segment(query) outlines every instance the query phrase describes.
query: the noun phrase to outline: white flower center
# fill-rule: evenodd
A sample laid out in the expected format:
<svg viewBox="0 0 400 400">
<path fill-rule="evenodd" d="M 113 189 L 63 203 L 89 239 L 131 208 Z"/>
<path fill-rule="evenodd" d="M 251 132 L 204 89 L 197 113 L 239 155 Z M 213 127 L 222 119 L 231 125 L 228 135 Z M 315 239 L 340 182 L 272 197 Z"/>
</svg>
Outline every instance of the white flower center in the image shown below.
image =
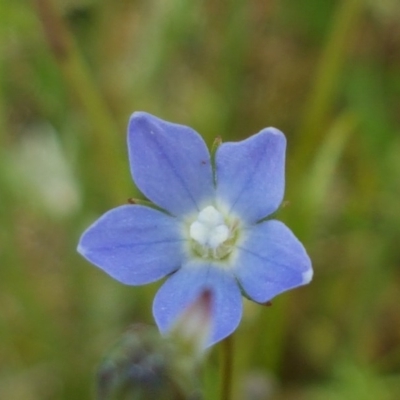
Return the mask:
<svg viewBox="0 0 400 400">
<path fill-rule="evenodd" d="M 208 206 L 200 211 L 195 221 L 191 223 L 189 233 L 192 240 L 193 248 L 202 258 L 213 258 L 220 259 L 228 255 L 233 250 L 233 244 L 232 242 L 234 227 L 227 224 L 222 214 L 213 206 Z"/>
<path fill-rule="evenodd" d="M 198 215 L 197 220 L 192 223 L 190 227 L 190 237 L 203 246 L 215 249 L 229 238 L 229 228 L 225 223 L 222 214 L 212 206 L 208 206 L 201 211 Z"/>
</svg>

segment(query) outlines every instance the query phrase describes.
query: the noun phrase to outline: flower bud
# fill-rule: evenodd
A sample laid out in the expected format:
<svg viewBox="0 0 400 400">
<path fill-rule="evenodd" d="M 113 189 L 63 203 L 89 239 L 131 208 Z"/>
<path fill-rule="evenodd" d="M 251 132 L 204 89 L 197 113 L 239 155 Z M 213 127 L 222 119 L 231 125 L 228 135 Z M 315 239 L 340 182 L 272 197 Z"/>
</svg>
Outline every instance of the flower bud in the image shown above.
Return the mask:
<svg viewBox="0 0 400 400">
<path fill-rule="evenodd" d="M 130 399 L 143 400 L 151 399 L 166 400 L 201 400 L 200 396 L 196 363 L 181 352 L 180 348 L 167 337 L 162 337 L 155 327 L 137 324 L 129 329 L 106 355 L 99 368 L 97 376 L 97 400 L 126 400 Z"/>
<path fill-rule="evenodd" d="M 171 337 L 177 342 L 180 347 L 197 359 L 204 355 L 205 349 L 211 332 L 212 316 L 212 292 L 206 288 L 198 297 L 183 313 L 173 327 L 171 331 Z"/>
</svg>

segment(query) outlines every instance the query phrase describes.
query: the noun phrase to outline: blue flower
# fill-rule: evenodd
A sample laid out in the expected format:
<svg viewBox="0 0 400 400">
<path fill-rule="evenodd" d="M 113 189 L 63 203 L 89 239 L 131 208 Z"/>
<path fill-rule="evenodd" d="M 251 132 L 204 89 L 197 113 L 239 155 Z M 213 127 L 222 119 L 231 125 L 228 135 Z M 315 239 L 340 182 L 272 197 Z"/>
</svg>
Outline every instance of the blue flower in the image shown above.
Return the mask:
<svg viewBox="0 0 400 400">
<path fill-rule="evenodd" d="M 167 277 L 154 299 L 153 312 L 158 328 L 164 333 L 169 331 L 182 313 L 207 289 L 212 293 L 213 322 L 208 345 L 214 344 L 229 335 L 238 327 L 242 314 L 242 293 L 257 303 L 265 303 L 281 292 L 309 283 L 313 273 L 310 259 L 301 243 L 281 221 L 264 219 L 275 212 L 281 204 L 284 193 L 285 136 L 276 128 L 267 128 L 241 142 L 221 143 L 212 159 L 204 141 L 199 134 L 189 127 L 167 122 L 144 112 L 132 114 L 128 129 L 128 145 L 131 173 L 136 184 L 143 194 L 157 206 L 153 208 L 137 204 L 120 206 L 107 212 L 85 231 L 80 240 L 78 251 L 88 260 L 122 283 L 130 285 L 142 285 Z"/>
</svg>

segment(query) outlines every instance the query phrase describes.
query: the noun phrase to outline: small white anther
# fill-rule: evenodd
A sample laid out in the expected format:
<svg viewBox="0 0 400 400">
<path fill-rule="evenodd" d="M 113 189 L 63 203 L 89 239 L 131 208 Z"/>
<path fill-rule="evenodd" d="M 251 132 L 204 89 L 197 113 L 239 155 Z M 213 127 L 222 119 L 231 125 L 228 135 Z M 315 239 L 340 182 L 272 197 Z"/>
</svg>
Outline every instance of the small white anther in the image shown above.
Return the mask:
<svg viewBox="0 0 400 400">
<path fill-rule="evenodd" d="M 200 211 L 196 220 L 191 224 L 189 232 L 190 233 L 190 237 L 203 246 L 211 249 L 215 249 L 223 243 L 229 238 L 230 231 L 227 225 L 226 225 L 222 214 L 212 206 L 209 206 Z"/>
</svg>

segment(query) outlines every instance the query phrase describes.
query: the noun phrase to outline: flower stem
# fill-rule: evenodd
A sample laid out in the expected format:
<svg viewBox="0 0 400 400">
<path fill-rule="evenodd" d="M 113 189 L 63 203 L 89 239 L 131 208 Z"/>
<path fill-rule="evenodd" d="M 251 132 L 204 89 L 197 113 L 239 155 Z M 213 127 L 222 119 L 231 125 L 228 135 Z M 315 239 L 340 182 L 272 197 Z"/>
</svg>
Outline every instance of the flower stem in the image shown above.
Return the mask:
<svg viewBox="0 0 400 400">
<path fill-rule="evenodd" d="M 220 366 L 221 370 L 221 391 L 220 400 L 231 400 L 232 388 L 233 365 L 234 355 L 233 349 L 234 351 L 233 335 L 229 335 L 226 339 L 222 341 L 220 348 L 221 350 L 221 362 Z"/>
</svg>

